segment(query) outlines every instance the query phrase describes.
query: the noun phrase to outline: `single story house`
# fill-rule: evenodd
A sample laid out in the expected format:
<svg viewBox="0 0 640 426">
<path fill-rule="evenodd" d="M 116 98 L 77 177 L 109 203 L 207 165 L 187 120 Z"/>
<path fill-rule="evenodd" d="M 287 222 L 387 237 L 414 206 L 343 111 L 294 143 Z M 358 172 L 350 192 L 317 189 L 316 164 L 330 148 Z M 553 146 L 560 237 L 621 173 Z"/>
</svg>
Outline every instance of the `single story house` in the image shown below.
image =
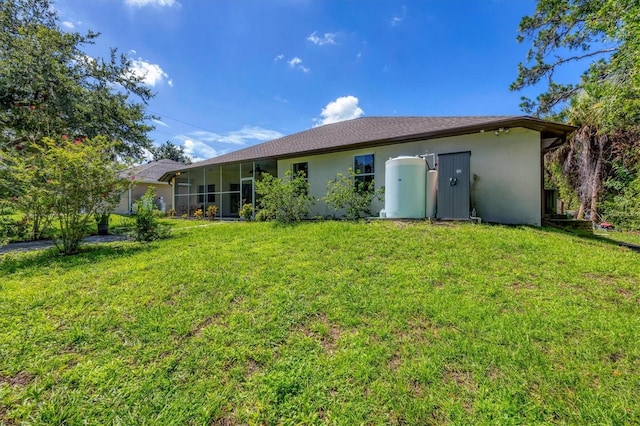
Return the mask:
<svg viewBox="0 0 640 426">
<path fill-rule="evenodd" d="M 317 127 L 190 165 L 169 170 L 160 177 L 160 181 L 171 184 L 173 204 L 178 214 L 192 214 L 197 209 L 216 203 L 220 217 L 237 217 L 241 204 L 255 203 L 254 180 L 265 172 L 281 177 L 288 171 L 305 171 L 309 182 L 311 194 L 318 199 L 326 194 L 327 183 L 350 168 L 358 171 L 357 180 L 374 180 L 376 188 L 385 185 L 385 163 L 389 158 L 433 154 L 426 157 L 430 167 L 438 170 L 436 218 L 468 219 L 473 211 L 485 221 L 509 224 L 541 225 L 545 210 L 543 159 L 545 153 L 562 145 L 574 127 L 527 116 L 467 116 L 463 117 L 365 117 Z M 311 216 L 324 216 L 333 214 L 321 200 L 313 207 Z M 384 208 L 384 202 L 373 201 L 372 211 L 378 212 Z"/>
<path fill-rule="evenodd" d="M 173 187 L 167 182 L 157 180 L 168 172 L 185 166 L 184 164 L 168 159 L 163 159 L 158 161 L 153 161 L 127 169 L 123 172 L 123 176 L 132 182 L 129 188 L 125 193 L 121 194 L 120 201 L 114 210 L 114 213 L 123 214 L 128 214 L 132 212 L 134 207 L 134 203 L 144 195 L 150 186 L 154 187 L 156 191 L 156 202 L 159 208 L 163 205 L 166 212 L 173 207 Z"/>
</svg>

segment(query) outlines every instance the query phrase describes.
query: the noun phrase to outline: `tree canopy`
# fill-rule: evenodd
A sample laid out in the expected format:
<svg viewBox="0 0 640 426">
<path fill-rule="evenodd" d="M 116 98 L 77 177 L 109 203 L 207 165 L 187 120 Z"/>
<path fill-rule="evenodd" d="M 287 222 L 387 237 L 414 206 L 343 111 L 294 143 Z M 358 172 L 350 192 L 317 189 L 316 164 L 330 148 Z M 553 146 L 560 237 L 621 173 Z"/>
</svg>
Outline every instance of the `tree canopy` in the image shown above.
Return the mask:
<svg viewBox="0 0 640 426">
<path fill-rule="evenodd" d="M 523 97 L 522 107 L 525 112 L 545 116 L 551 116 L 579 127 L 564 147 L 546 156 L 555 181 L 562 181 L 559 186 L 575 192 L 579 199 L 578 218 L 588 211 L 594 223 L 604 217 L 620 217 L 618 213 L 623 206 L 629 214 L 625 222 L 640 224 L 640 203 L 636 198 L 638 193 L 625 189 L 629 185 L 637 187 L 640 180 L 640 136 L 640 3 L 636 0 L 538 0 L 535 14 L 521 19 L 519 40 L 532 42 L 526 62 L 519 64 L 519 76 L 510 88 L 515 91 L 546 81 L 547 89 L 534 100 Z M 560 68 L 573 62 L 586 64 L 579 82 L 558 82 L 555 77 Z"/>
<path fill-rule="evenodd" d="M 622 115 L 628 123 L 638 119 L 638 93 L 640 82 L 640 3 L 636 0 L 539 0 L 534 14 L 521 19 L 518 40 L 532 42 L 525 62 L 519 64 L 519 74 L 511 89 L 519 90 L 546 80 L 547 90 L 534 100 L 523 98 L 522 109 L 536 115 L 548 115 L 558 111 L 575 95 L 586 88 L 597 93 L 597 97 L 608 100 L 609 113 L 617 110 L 620 116 L 611 118 L 620 119 Z M 561 67 L 573 62 L 585 63 L 585 70 L 580 82 L 557 82 L 556 73 Z"/>
<path fill-rule="evenodd" d="M 149 150 L 153 156 L 153 161 L 158 161 L 164 159 L 168 159 L 186 164 L 192 164 L 192 158 L 184 152 L 184 148 L 182 146 L 178 146 L 169 141 L 167 141 L 158 147 L 153 147 Z"/>
<path fill-rule="evenodd" d="M 0 0 L 0 147 L 42 140 L 43 136 L 57 138 L 64 134 L 74 137 L 93 138 L 100 135 L 117 142 L 115 148 L 120 155 L 140 158 L 151 145 L 147 132 L 153 128 L 146 124 L 145 104 L 154 94 L 142 82 L 142 77 L 133 73 L 131 60 L 112 49 L 108 59 L 91 57 L 84 52 L 85 48 L 95 42 L 100 34 L 90 31 L 85 34 L 62 31 L 59 26 L 59 19 L 51 0 Z"/>
</svg>

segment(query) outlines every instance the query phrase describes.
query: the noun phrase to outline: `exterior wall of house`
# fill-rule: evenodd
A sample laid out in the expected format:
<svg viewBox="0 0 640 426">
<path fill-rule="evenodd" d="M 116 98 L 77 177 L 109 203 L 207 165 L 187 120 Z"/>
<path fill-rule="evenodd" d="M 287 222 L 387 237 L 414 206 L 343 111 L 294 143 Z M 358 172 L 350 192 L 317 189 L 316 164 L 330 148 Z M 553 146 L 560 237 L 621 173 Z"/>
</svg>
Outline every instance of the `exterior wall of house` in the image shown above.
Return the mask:
<svg viewBox="0 0 640 426">
<path fill-rule="evenodd" d="M 316 198 L 322 198 L 326 192 L 327 182 L 335 178 L 336 174 L 340 172 L 345 173 L 349 167 L 353 167 L 354 157 L 358 155 L 374 154 L 376 187 L 383 186 L 385 181 L 385 162 L 390 158 L 402 155 L 422 155 L 426 153 L 444 154 L 470 151 L 471 201 L 471 208 L 475 207 L 477 215 L 485 221 L 509 224 L 520 224 L 541 225 L 541 173 L 540 136 L 539 132 L 522 128 L 513 128 L 498 135 L 490 132 L 359 149 L 348 151 L 278 160 L 278 173 L 280 177 L 293 168 L 293 164 L 307 162 L 311 194 Z M 324 202 L 319 202 L 313 207 L 311 216 L 322 215 L 333 215 Z M 372 212 L 376 215 L 384 206 L 384 202 L 373 201 Z"/>
<path fill-rule="evenodd" d="M 156 199 L 162 197 L 165 204 L 165 212 L 174 207 L 173 206 L 173 188 L 169 185 L 159 181 L 157 184 L 139 183 L 135 185 L 131 188 L 131 202 L 132 204 L 142 197 L 146 192 L 150 186 L 154 186 L 156 191 Z M 129 214 L 129 191 L 122 193 L 118 206 L 114 209 L 114 213 L 121 214 Z"/>
</svg>

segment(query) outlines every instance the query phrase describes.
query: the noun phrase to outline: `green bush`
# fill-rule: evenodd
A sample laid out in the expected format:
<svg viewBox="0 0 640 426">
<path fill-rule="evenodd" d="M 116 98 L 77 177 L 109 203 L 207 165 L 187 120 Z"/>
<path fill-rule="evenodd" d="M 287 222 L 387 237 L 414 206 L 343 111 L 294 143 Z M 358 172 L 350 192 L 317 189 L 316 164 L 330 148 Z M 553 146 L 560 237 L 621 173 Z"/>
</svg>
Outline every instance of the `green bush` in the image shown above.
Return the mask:
<svg viewBox="0 0 640 426">
<path fill-rule="evenodd" d="M 602 215 L 603 219 L 614 224 L 620 230 L 640 230 L 640 175 L 634 178 L 630 183 L 620 190 L 619 194 L 612 197 L 602 203 Z"/>
<path fill-rule="evenodd" d="M 359 219 L 362 215 L 367 216 L 371 215 L 370 206 L 373 199 L 383 200 L 384 187 L 375 189 L 374 181 L 368 182 L 361 181 L 356 178 L 356 174 L 350 167 L 345 175 L 339 172 L 335 178 L 327 184 L 327 192 L 324 198 L 330 209 L 337 211 L 344 209 L 346 213 L 345 217 L 350 220 L 354 220 Z"/>
<path fill-rule="evenodd" d="M 155 203 L 155 196 L 156 192 L 154 187 L 149 187 L 146 193 L 136 203 L 137 208 L 135 217 L 136 221 L 134 236 L 137 241 L 149 242 L 158 239 L 167 238 L 169 235 L 169 228 L 159 223 L 156 213 L 157 209 Z"/>
<path fill-rule="evenodd" d="M 284 224 L 298 222 L 307 217 L 314 200 L 309 194 L 309 185 L 303 172 L 299 172 L 295 177 L 289 170 L 283 179 L 276 178 L 267 173 L 263 174 L 261 180 L 255 181 L 255 192 L 261 197 L 259 203 L 260 209 L 257 215 L 257 220 L 275 220 L 276 222 Z"/>
<path fill-rule="evenodd" d="M 206 217 L 210 220 L 212 221 L 215 220 L 216 214 L 217 216 L 218 209 L 217 205 L 213 204 L 211 205 L 209 205 L 206 210 Z"/>
<path fill-rule="evenodd" d="M 241 218 L 245 219 L 244 220 L 248 221 L 252 220 L 253 214 L 253 205 L 250 203 L 248 203 L 243 205 L 239 213 Z"/>
<path fill-rule="evenodd" d="M 55 139 L 47 138 L 24 147 L 3 152 L 3 168 L 5 172 L 1 174 L 0 185 L 12 188 L 14 192 L 12 198 L 30 226 L 30 239 L 39 239 L 49 235 L 49 225 L 53 220 L 56 224 L 54 240 L 61 253 L 72 254 L 77 252 L 83 237 L 95 229 L 94 217 L 110 211 L 118 200 L 117 194 L 123 192 L 129 182 L 121 177 L 120 172 L 124 166 L 113 159 L 113 150 L 117 143 L 100 136 L 91 139 L 83 138 L 70 139 L 65 134 Z"/>
</svg>

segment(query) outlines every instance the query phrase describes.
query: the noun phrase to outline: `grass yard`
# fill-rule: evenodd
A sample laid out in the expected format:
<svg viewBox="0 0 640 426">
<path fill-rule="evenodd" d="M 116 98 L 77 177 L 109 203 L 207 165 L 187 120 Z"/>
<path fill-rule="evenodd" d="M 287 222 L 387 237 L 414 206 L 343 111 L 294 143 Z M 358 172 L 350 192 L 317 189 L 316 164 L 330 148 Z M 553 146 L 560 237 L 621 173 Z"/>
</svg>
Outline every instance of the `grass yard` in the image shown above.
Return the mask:
<svg viewBox="0 0 640 426">
<path fill-rule="evenodd" d="M 37 251 L 0 258 L 0 424 L 11 424 L 323 424 L 640 424 L 640 254 L 610 243 L 551 230 L 516 227 L 391 222 L 359 223 L 325 222 L 278 228 L 266 223 L 222 223 L 192 222 L 176 229 L 173 239 L 146 244 L 127 242 L 88 248 L 78 256 L 60 257 Z"/>
<path fill-rule="evenodd" d="M 633 232 L 604 231 L 603 231 L 595 232 L 595 236 L 607 238 L 611 240 L 632 244 L 640 246 L 640 232 L 637 231 Z"/>
</svg>

